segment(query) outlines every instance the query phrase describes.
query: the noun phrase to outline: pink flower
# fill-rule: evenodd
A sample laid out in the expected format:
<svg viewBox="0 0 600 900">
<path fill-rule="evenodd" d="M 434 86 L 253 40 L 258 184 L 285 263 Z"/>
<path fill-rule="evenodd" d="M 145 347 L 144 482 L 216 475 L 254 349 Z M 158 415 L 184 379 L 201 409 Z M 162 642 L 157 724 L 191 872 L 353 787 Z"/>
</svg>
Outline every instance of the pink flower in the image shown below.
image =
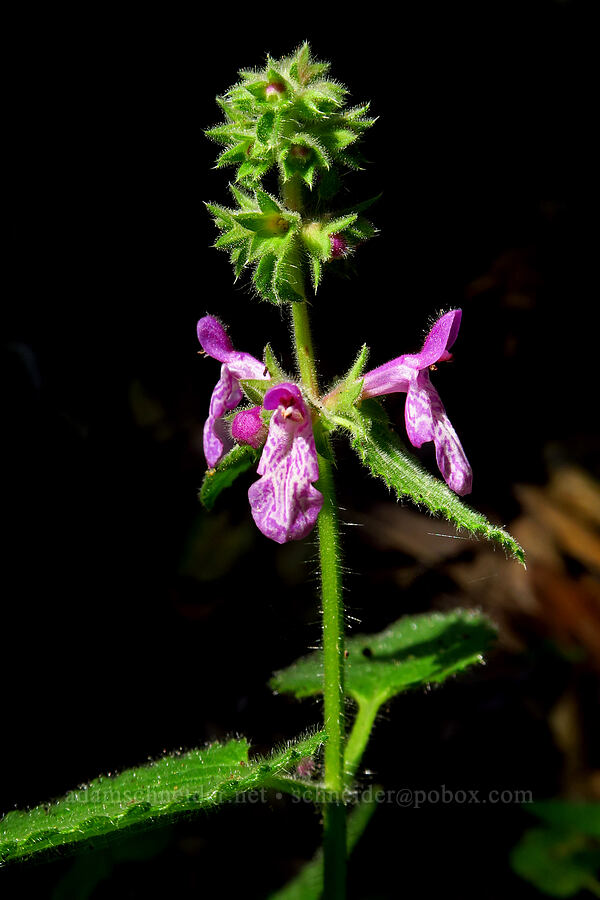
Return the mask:
<svg viewBox="0 0 600 900">
<path fill-rule="evenodd" d="M 449 351 L 458 334 L 462 314 L 461 310 L 452 310 L 439 318 L 432 327 L 419 353 L 400 356 L 364 375 L 363 399 L 393 392 L 406 392 L 405 418 L 407 431 L 411 443 L 416 447 L 421 447 L 424 442 L 434 441 L 438 466 L 447 484 L 459 495 L 468 494 L 472 488 L 472 471 L 459 439 L 447 415 L 438 393 L 430 380 L 428 368 L 439 362 L 451 359 L 452 355 Z"/>
<path fill-rule="evenodd" d="M 204 451 L 208 465 L 212 468 L 216 467 L 224 455 L 234 444 L 223 417 L 225 413 L 236 408 L 244 398 L 239 381 L 245 379 L 269 379 L 263 363 L 247 353 L 235 351 L 224 328 L 218 320 L 211 316 L 205 316 L 198 322 L 197 331 L 199 340 L 205 353 L 223 364 L 220 378 L 212 393 L 209 410 L 209 415 L 204 426 Z"/>
<path fill-rule="evenodd" d="M 318 463 L 310 414 L 298 386 L 292 383 L 283 383 L 270 388 L 264 396 L 263 405 L 266 410 L 274 410 L 270 423 L 267 440 L 257 470 L 262 477 L 250 487 L 248 494 L 254 521 L 264 535 L 279 543 L 302 539 L 313 528 L 323 503 L 323 495 L 312 485 L 319 477 Z"/>
</svg>

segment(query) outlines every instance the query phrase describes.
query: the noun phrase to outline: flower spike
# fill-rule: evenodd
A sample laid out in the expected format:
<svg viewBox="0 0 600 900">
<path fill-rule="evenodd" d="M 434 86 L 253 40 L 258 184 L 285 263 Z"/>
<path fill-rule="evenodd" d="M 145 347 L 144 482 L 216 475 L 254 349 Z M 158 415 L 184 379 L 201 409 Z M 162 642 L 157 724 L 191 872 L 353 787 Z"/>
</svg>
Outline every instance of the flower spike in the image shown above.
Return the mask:
<svg viewBox="0 0 600 900">
<path fill-rule="evenodd" d="M 323 495 L 312 485 L 319 477 L 318 464 L 310 413 L 298 387 L 292 383 L 282 383 L 269 389 L 264 396 L 263 404 L 265 409 L 274 411 L 270 424 L 267 440 L 257 470 L 262 477 L 250 487 L 248 495 L 254 520 L 263 534 L 280 544 L 293 540 L 300 540 L 313 528 L 323 503 Z"/>
</svg>

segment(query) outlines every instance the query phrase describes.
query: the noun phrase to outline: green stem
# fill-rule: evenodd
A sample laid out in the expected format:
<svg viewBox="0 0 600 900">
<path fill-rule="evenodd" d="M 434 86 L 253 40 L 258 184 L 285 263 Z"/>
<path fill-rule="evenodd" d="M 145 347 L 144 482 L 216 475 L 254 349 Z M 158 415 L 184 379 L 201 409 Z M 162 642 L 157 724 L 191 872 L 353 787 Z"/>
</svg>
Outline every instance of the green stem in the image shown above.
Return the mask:
<svg viewBox="0 0 600 900">
<path fill-rule="evenodd" d="M 338 798 L 326 803 L 324 809 L 324 896 L 331 900 L 343 900 L 346 894 L 346 813 L 343 801 L 344 781 L 344 747 L 345 727 L 344 704 L 344 620 L 341 575 L 338 512 L 334 485 L 331 447 L 317 420 L 315 426 L 316 445 L 325 446 L 327 455 L 318 454 L 319 478 L 317 485 L 323 496 L 323 504 L 318 521 L 323 623 L 324 695 L 324 721 L 327 738 L 325 749 L 325 789 Z M 307 303 L 292 303 L 292 313 L 297 361 L 302 381 L 310 396 L 318 397 L 318 388 Z"/>
<path fill-rule="evenodd" d="M 312 398 L 316 399 L 318 395 L 318 385 L 314 360 L 314 353 L 308 311 L 307 302 L 296 302 L 291 304 L 295 347 L 297 363 L 302 380 Z"/>
<path fill-rule="evenodd" d="M 373 725 L 382 702 L 379 698 L 373 700 L 359 702 L 358 708 L 346 746 L 345 761 L 345 773 L 347 781 L 351 781 L 355 775 L 369 740 Z"/>
</svg>

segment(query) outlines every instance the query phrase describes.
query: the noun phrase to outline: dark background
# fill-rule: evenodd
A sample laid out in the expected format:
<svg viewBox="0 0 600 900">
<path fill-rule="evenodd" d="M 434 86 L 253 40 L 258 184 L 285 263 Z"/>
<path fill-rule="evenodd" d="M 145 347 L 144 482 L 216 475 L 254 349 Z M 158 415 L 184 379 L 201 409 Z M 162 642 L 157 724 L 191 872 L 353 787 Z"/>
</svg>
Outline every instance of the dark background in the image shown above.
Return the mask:
<svg viewBox="0 0 600 900">
<path fill-rule="evenodd" d="M 587 23 L 585 6 L 557 3 L 486 6 L 486 13 L 390 12 L 337 6 L 327 18 L 292 24 L 289 10 L 276 6 L 243 12 L 223 9 L 223 21 L 95 16 L 43 17 L 16 24 L 9 37 L 15 57 L 9 80 L 15 123 L 7 137 L 12 160 L 4 175 L 16 198 L 9 223 L 9 267 L 2 357 L 5 419 L 2 711 L 4 729 L 1 810 L 44 801 L 101 772 L 132 766 L 164 751 L 243 733 L 262 751 L 320 721 L 319 704 L 270 696 L 268 677 L 319 641 L 313 540 L 277 548 L 256 531 L 247 508 L 247 482 L 236 487 L 209 517 L 195 499 L 205 469 L 200 434 L 219 364 L 197 356 L 196 319 L 210 311 L 228 323 L 235 346 L 259 356 L 267 339 L 290 367 L 286 313 L 254 300 L 246 284 L 235 284 L 227 257 L 210 248 L 215 233 L 202 201 L 225 202 L 230 171 L 212 170 L 217 149 L 201 131 L 220 120 L 214 98 L 236 80 L 236 71 L 288 53 L 305 37 L 358 101 L 371 98 L 377 121 L 363 145 L 370 165 L 344 182 L 349 201 L 384 192 L 371 214 L 382 233 L 356 253 L 350 278 L 327 273 L 311 312 L 324 383 L 346 369 L 363 341 L 370 345 L 372 366 L 419 347 L 428 318 L 439 310 L 461 305 L 464 317 L 453 363 L 433 376 L 474 469 L 473 505 L 504 524 L 520 514 L 514 483 L 546 484 L 549 464 L 566 461 L 590 470 L 598 447 L 594 417 L 596 330 L 591 323 L 598 288 L 589 235 L 592 221 Z M 487 667 L 432 693 L 400 697 L 377 727 L 367 763 L 386 788 L 529 789 L 537 800 L 561 793 L 565 763 L 548 722 L 548 710 L 572 683 L 584 714 L 585 766 L 598 770 L 598 748 L 589 735 L 598 686 L 592 660 L 573 663 L 550 646 L 543 628 L 527 628 L 518 651 L 501 647 Z M 465 897 L 535 897 L 537 892 L 511 873 L 507 856 L 531 819 L 515 804 L 498 808 L 380 809 L 356 855 L 352 881 L 355 897 L 437 896 L 453 887 Z M 319 843 L 318 816 L 275 800 L 269 806 L 231 808 L 177 827 L 167 847 L 148 863 L 121 864 L 93 897 L 212 896 L 219 891 L 259 898 L 285 880 Z M 348 612 L 373 632 L 402 614 L 465 602 L 447 575 L 429 568 L 402 594 L 395 574 L 410 565 L 406 554 L 382 549 L 359 528 L 346 528 Z M 339 495 L 350 522 L 390 499 L 365 473 L 340 441 Z M 12 868 L 4 876 L 9 889 L 48 895 L 73 862 L 65 858 L 49 865 Z M 402 398 L 392 398 L 387 407 L 402 428 Z"/>
</svg>

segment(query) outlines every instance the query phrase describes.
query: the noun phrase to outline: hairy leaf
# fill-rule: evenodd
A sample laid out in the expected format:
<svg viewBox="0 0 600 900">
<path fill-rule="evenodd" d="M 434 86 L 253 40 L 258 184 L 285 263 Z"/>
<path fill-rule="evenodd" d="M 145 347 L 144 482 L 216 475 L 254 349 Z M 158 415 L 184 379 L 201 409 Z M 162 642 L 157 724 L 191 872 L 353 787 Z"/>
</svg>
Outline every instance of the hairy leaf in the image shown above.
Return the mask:
<svg viewBox="0 0 600 900">
<path fill-rule="evenodd" d="M 442 682 L 451 675 L 481 661 L 484 653 L 495 638 L 495 629 L 491 622 L 479 612 L 467 610 L 457 610 L 447 614 L 437 613 L 400 619 L 384 631 L 374 635 L 359 635 L 346 641 L 345 690 L 359 703 L 376 701 L 381 704 L 403 691 L 422 685 Z M 288 668 L 276 672 L 269 684 L 275 691 L 293 693 L 299 698 L 321 693 L 323 688 L 323 662 L 321 652 L 316 651 L 297 661 Z"/>
<path fill-rule="evenodd" d="M 221 804 L 248 790 L 254 790 L 266 784 L 271 777 L 286 773 L 295 766 L 300 758 L 314 754 L 324 742 L 323 732 L 310 735 L 275 752 L 270 757 L 248 759 L 249 745 L 245 739 L 232 740 L 225 744 L 214 744 L 205 748 L 166 756 L 147 765 L 127 770 L 118 775 L 102 776 L 75 790 L 60 800 L 24 811 L 9 812 L 0 822 L 0 861 L 21 859 L 60 848 L 89 843 L 128 830 L 166 824 L 180 817 Z"/>
<path fill-rule="evenodd" d="M 352 445 L 366 466 L 396 492 L 399 499 L 410 497 L 415 503 L 428 509 L 432 514 L 444 517 L 458 527 L 497 543 L 507 552 L 524 565 L 525 561 L 524 551 L 515 539 L 503 529 L 490 523 L 482 514 L 472 509 L 440 480 L 429 474 L 413 456 L 409 454 L 397 435 L 391 428 L 388 418 L 380 404 L 372 400 L 361 402 L 360 410 L 356 410 L 353 420 L 348 419 L 344 424 L 353 434 Z"/>
<path fill-rule="evenodd" d="M 217 468 L 206 473 L 199 494 L 199 498 L 204 507 L 208 510 L 212 509 L 218 497 L 224 489 L 232 485 L 235 480 L 244 472 L 251 468 L 258 460 L 260 451 L 253 448 L 248 445 L 239 445 L 232 449 L 223 459 Z"/>
</svg>

